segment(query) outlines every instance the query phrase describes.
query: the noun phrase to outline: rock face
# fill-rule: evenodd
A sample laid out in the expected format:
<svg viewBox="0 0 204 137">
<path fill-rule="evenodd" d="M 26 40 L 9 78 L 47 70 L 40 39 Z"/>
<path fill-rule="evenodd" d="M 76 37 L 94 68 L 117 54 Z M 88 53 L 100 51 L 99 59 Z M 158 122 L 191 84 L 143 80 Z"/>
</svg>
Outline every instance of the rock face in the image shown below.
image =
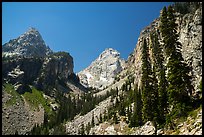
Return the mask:
<svg viewBox="0 0 204 137">
<path fill-rule="evenodd" d="M 15 86 L 17 92 L 22 94 L 26 91 L 30 91 L 28 84 L 29 85 L 33 85 L 40 90 L 43 90 L 45 93 L 50 94 L 55 91 L 66 92 L 72 91 L 76 88 L 78 93 L 85 89 L 79 82 L 78 77 L 74 74 L 73 69 L 73 60 L 72 56 L 68 53 L 64 52 L 59 52 L 55 53 L 50 50 L 46 45 L 39 32 L 35 28 L 30 28 L 27 32 L 16 39 L 11 40 L 7 43 L 2 46 L 3 50 L 2 59 L 3 60 L 2 65 L 3 65 L 2 72 L 2 76 L 3 81 L 7 81 Z M 72 89 L 69 88 L 71 85 Z"/>
<path fill-rule="evenodd" d="M 68 87 L 67 85 L 66 87 L 66 82 L 71 81 L 77 82 L 77 78 L 73 71 L 73 58 L 67 53 L 54 53 L 54 54 L 47 56 L 44 58 L 24 58 L 10 59 L 9 61 L 5 60 L 3 60 L 3 71 L 2 69 L 3 77 L 4 81 L 8 81 L 10 83 L 14 85 L 18 85 L 20 84 L 24 86 L 29 85 L 35 85 L 38 89 L 46 91 L 50 87 L 58 89 L 61 91 L 63 91 L 58 88 L 61 86 L 65 88 L 60 88 L 64 90 L 70 91 Z M 23 86 L 19 86 L 16 90 L 20 93 L 24 93 L 25 89 L 26 88 L 20 88 Z"/>
<path fill-rule="evenodd" d="M 102 89 L 108 86 L 113 83 L 115 76 L 124 68 L 125 62 L 124 60 L 120 58 L 120 53 L 117 51 L 111 48 L 109 48 L 107 49 L 101 53 L 97 59 L 91 63 L 91 65 L 85 69 L 81 71 L 77 74 L 79 77 L 82 84 L 87 87 L 92 87 L 100 89 Z"/>
<path fill-rule="evenodd" d="M 187 121 L 184 122 L 179 125 L 178 128 L 179 135 L 202 135 L 202 109 L 200 109 L 195 118 L 189 117 L 188 116 Z"/>
<path fill-rule="evenodd" d="M 177 19 L 179 23 L 179 39 L 183 46 L 182 50 L 182 54 L 184 59 L 188 64 L 188 65 L 192 67 L 192 75 L 193 79 L 192 83 L 195 91 L 194 94 L 196 94 L 199 90 L 198 86 L 202 78 L 202 6 L 199 6 L 201 7 L 194 12 L 196 13 L 191 13 L 184 15 L 184 16 Z"/>
<path fill-rule="evenodd" d="M 11 40 L 7 43 L 3 45 L 2 49 L 3 53 L 3 56 L 7 56 L 5 57 L 12 56 L 17 56 L 32 57 L 34 56 L 43 57 L 52 53 L 51 49 L 47 46 L 46 45 L 39 32 L 34 28 L 29 28 L 29 30 L 20 36 L 16 39 Z"/>
<path fill-rule="evenodd" d="M 41 90 L 46 91 L 55 89 L 61 92 L 66 92 L 70 91 L 69 87 L 66 84 L 66 83 L 73 78 L 70 77 L 76 77 L 73 71 L 73 58 L 68 54 L 70 53 L 63 52 L 59 52 L 57 53 L 53 53 L 52 55 L 45 57 L 41 65 L 38 76 L 33 82 L 36 87 Z"/>
<path fill-rule="evenodd" d="M 33 111 L 22 95 L 26 92 L 32 92 L 31 86 L 33 86 L 37 89 L 43 91 L 47 95 L 56 99 L 57 92 L 71 92 L 75 94 L 79 94 L 87 90 L 79 82 L 79 78 L 74 74 L 73 69 L 73 58 L 69 53 L 65 52 L 59 52 L 53 53 L 45 44 L 41 36 L 37 30 L 31 28 L 29 31 L 17 38 L 3 45 L 2 68 L 2 79 L 3 83 L 2 85 L 7 83 L 12 85 L 14 88 L 13 90 L 17 91 L 20 95 L 13 97 L 14 92 L 7 91 L 8 89 L 5 91 L 3 85 L 2 97 L 3 101 L 2 104 L 4 108 L 2 111 L 3 130 L 2 134 L 14 134 L 17 130 L 19 134 L 25 134 L 30 131 L 35 124 L 39 124 L 43 123 L 44 118 L 44 114 L 45 108 L 41 105 L 38 110 Z M 52 103 L 53 112 L 59 107 Z M 8 102 L 15 103 L 11 101 L 16 101 L 16 104 L 7 106 Z"/>
<path fill-rule="evenodd" d="M 143 126 L 135 128 L 134 130 L 136 130 L 130 135 L 154 135 L 155 131 L 155 127 L 154 127 L 152 122 L 151 121 L 147 121 L 149 122 L 146 122 Z"/>
<path fill-rule="evenodd" d="M 202 6 L 201 6 L 193 13 L 188 13 L 184 15 L 177 13 L 176 14 L 177 16 L 176 21 L 178 25 L 178 29 L 179 39 L 182 45 L 182 49 L 181 52 L 185 62 L 192 68 L 192 74 L 191 72 L 192 78 L 192 84 L 194 88 L 193 95 L 196 95 L 199 90 L 198 87 L 202 78 Z M 135 81 L 139 85 L 137 86 L 141 86 L 142 68 L 141 50 L 142 46 L 142 38 L 146 38 L 147 42 L 148 45 L 150 41 L 150 32 L 153 30 L 158 30 L 158 28 L 160 24 L 160 20 L 161 19 L 157 18 L 148 26 L 141 31 L 136 47 L 133 52 L 129 57 L 127 62 L 128 66 L 133 66 Z M 159 36 L 159 40 L 161 45 L 162 45 L 161 36 Z M 164 53 L 165 60 L 165 64 L 167 60 L 165 54 Z M 151 49 L 150 52 L 150 59 L 152 58 L 151 53 Z"/>
<path fill-rule="evenodd" d="M 2 77 L 4 81 L 7 81 L 12 84 L 15 85 L 17 91 L 21 94 L 22 94 L 26 91 L 30 91 L 28 84 L 32 84 L 32 83 L 38 76 L 39 75 L 42 64 L 42 59 L 28 58 L 17 58 L 8 60 L 4 60 L 4 58 L 3 57 L 2 63 L 3 67 L 2 68 Z"/>
</svg>

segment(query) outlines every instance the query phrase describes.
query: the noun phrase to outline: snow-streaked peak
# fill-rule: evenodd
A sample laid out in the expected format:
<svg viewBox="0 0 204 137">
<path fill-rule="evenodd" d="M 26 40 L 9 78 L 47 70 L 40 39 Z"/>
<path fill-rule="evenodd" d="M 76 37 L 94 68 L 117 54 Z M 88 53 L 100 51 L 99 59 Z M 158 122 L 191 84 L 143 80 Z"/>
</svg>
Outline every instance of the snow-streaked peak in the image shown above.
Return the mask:
<svg viewBox="0 0 204 137">
<path fill-rule="evenodd" d="M 37 56 L 42 57 L 52 53 L 51 49 L 46 45 L 41 35 L 36 28 L 30 27 L 26 32 L 18 37 L 18 38 L 10 40 L 9 42 L 4 44 L 2 47 L 3 54 L 1 55 L 12 56 L 16 56 L 14 55 L 30 57 L 33 56 Z"/>
<path fill-rule="evenodd" d="M 92 62 L 90 66 L 83 70 L 78 73 L 78 75 L 82 84 L 87 87 L 92 87 L 100 89 L 104 89 L 103 88 L 108 86 L 113 83 L 114 79 L 114 78 L 120 71 L 124 69 L 125 61 L 125 60 L 120 58 L 120 53 L 116 50 L 112 48 L 106 48 L 98 57 L 97 59 Z"/>
<path fill-rule="evenodd" d="M 107 48 L 99 55 L 99 59 L 106 58 L 108 56 L 116 56 L 114 57 L 120 56 L 120 53 L 116 50 L 112 48 Z"/>
</svg>

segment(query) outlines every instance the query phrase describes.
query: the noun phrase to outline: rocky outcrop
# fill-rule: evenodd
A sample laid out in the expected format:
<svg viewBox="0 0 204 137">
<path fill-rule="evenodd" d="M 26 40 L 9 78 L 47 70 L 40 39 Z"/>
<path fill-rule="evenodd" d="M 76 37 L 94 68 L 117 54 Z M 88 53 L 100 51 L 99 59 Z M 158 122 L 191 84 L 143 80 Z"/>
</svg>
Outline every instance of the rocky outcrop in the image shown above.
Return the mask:
<svg viewBox="0 0 204 137">
<path fill-rule="evenodd" d="M 29 30 L 20 36 L 16 39 L 11 40 L 7 43 L 6 43 L 2 46 L 2 50 L 3 52 L 2 56 L 8 57 L 17 56 L 32 57 L 36 56 L 39 57 L 43 57 L 52 53 L 51 49 L 47 46 L 46 45 L 39 32 L 34 28 L 29 28 Z"/>
<path fill-rule="evenodd" d="M 68 79 L 68 78 L 73 72 L 73 60 L 72 56 L 69 55 L 71 54 L 64 52 L 57 52 L 50 56 L 46 57 L 44 62 L 43 63 L 43 68 L 42 68 L 45 73 L 46 76 L 46 73 L 51 75 L 51 77 L 54 75 L 60 77 L 64 80 Z"/>
<path fill-rule="evenodd" d="M 44 91 L 51 90 L 54 88 L 63 92 L 67 92 L 70 91 L 68 87 L 66 87 L 66 83 L 71 75 L 73 74 L 73 58 L 68 54 L 70 53 L 62 52 L 58 52 L 60 53 L 55 53 L 43 59 L 42 66 L 39 72 L 40 72 L 38 76 L 33 83 L 39 89 Z M 60 88 L 59 90 L 59 87 L 63 87 L 65 88 Z"/>
<path fill-rule="evenodd" d="M 177 16 L 176 21 L 178 25 L 178 29 L 179 39 L 182 45 L 182 49 L 181 52 L 185 62 L 189 65 L 188 66 L 192 68 L 191 74 L 192 76 L 192 84 L 194 88 L 193 95 L 197 94 L 199 90 L 198 87 L 202 78 L 202 6 L 201 6 L 193 13 L 188 13 L 184 15 L 177 13 L 176 14 Z M 142 38 L 146 38 L 147 42 L 149 45 L 150 33 L 153 30 L 158 30 L 158 28 L 160 24 L 160 20 L 161 19 L 157 18 L 148 26 L 144 28 L 141 32 L 137 43 L 133 53 L 128 57 L 128 61 L 127 62 L 128 66 L 134 66 L 134 72 L 135 82 L 138 83 L 138 86 L 141 86 L 142 68 L 141 50 L 142 46 Z M 162 45 L 161 36 L 159 36 L 159 40 L 161 45 Z M 167 60 L 165 54 L 164 53 L 165 61 L 166 62 Z M 150 59 L 151 57 L 151 50 L 150 52 Z"/>
<path fill-rule="evenodd" d="M 130 134 L 132 135 L 154 135 L 155 133 L 155 127 L 154 127 L 152 122 L 151 121 L 147 121 L 149 122 L 146 122 L 143 126 L 134 128 L 133 131 L 134 129 L 133 133 Z"/>
<path fill-rule="evenodd" d="M 80 80 L 81 83 L 87 87 L 93 87 L 98 89 L 102 89 L 108 86 L 113 83 L 114 79 L 117 74 L 123 70 L 125 62 L 124 60 L 120 58 L 120 53 L 117 51 L 111 48 L 109 48 L 107 49 L 101 53 L 97 59 L 91 63 L 91 65 L 85 69 L 81 71 L 77 74 L 79 76 Z"/>
<path fill-rule="evenodd" d="M 79 88 L 80 92 L 86 89 L 81 85 L 80 85 L 78 77 L 74 74 L 73 69 L 73 58 L 68 54 L 70 53 L 62 52 L 57 52 L 59 53 L 54 53 L 51 55 L 47 56 L 44 58 L 20 58 L 7 60 L 3 60 L 3 71 L 2 69 L 3 76 L 3 80 L 15 85 L 17 91 L 22 95 L 25 91 L 29 91 L 29 89 L 28 85 L 33 85 L 40 90 L 45 91 L 51 90 L 55 89 L 61 92 L 65 92 L 74 91 L 69 88 L 70 85 L 74 85 Z M 68 84 L 67 84 L 69 81 L 69 85 Z"/>
<path fill-rule="evenodd" d="M 177 18 L 177 21 L 179 25 L 178 29 L 179 35 L 179 41 L 183 44 L 182 53 L 184 59 L 187 63 L 192 69 L 192 75 L 193 79 L 192 82 L 195 91 L 194 94 L 198 93 L 199 89 L 198 87 L 200 82 L 202 78 L 202 6 L 201 6 L 193 13 L 189 13 L 181 17 Z"/>
<path fill-rule="evenodd" d="M 202 135 L 202 109 L 200 109 L 197 114 L 195 118 L 194 118 L 190 116 L 186 119 L 188 120 L 184 122 L 180 124 L 179 124 L 177 128 L 178 128 L 176 133 L 174 132 L 175 134 L 184 135 Z"/>
<path fill-rule="evenodd" d="M 22 94 L 26 91 L 30 91 L 29 86 L 28 87 L 29 83 L 31 85 L 33 81 L 37 78 L 40 72 L 40 70 L 42 66 L 43 60 L 39 58 L 19 58 L 7 60 L 4 58 L 3 57 L 2 63 L 3 67 L 2 68 L 2 76 L 3 82 L 7 81 L 8 82 L 11 84 L 15 85 L 17 91 L 21 94 Z"/>
<path fill-rule="evenodd" d="M 53 53 L 46 45 L 39 32 L 35 28 L 30 28 L 29 30 L 16 39 L 12 40 L 2 46 L 3 55 L 2 56 L 2 66 L 3 64 L 2 73 L 2 78 L 3 82 L 8 82 L 14 85 L 17 92 L 22 94 L 26 91 L 30 91 L 29 85 L 33 85 L 40 90 L 44 91 L 47 95 L 55 94 L 54 91 L 64 92 L 75 91 L 75 88 L 79 92 L 86 90 L 79 82 L 78 77 L 74 74 L 73 69 L 73 60 L 72 56 L 68 53 L 64 52 L 59 52 Z M 68 88 L 71 86 L 73 88 Z"/>
<path fill-rule="evenodd" d="M 125 129 L 125 127 L 126 129 L 128 125 L 123 121 L 120 121 L 120 123 L 112 125 L 110 123 L 106 122 L 105 122 L 93 127 L 93 128 L 90 129 L 89 135 L 124 135 Z"/>
</svg>

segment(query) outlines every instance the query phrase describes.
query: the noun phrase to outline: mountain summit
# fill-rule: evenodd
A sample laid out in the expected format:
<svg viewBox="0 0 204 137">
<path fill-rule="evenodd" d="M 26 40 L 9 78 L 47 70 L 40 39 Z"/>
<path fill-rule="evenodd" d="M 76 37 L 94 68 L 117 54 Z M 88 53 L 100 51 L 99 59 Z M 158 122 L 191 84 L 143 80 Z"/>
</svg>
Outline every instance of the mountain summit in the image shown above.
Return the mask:
<svg viewBox="0 0 204 137">
<path fill-rule="evenodd" d="M 87 87 L 92 87 L 100 89 L 102 89 L 109 85 L 113 83 L 115 77 L 124 67 L 125 62 L 124 60 L 120 58 L 120 53 L 117 51 L 111 48 L 107 48 L 102 52 L 96 60 L 92 62 L 90 66 L 83 70 L 78 73 L 78 75 L 82 84 Z"/>
<path fill-rule="evenodd" d="M 46 45 L 42 37 L 38 31 L 34 28 L 32 27 L 28 29 L 28 31 L 18 37 L 18 38 L 10 40 L 8 43 L 6 43 L 2 46 L 3 56 L 16 56 L 33 57 L 31 56 L 43 57 L 52 53 L 51 49 L 47 46 Z"/>
</svg>

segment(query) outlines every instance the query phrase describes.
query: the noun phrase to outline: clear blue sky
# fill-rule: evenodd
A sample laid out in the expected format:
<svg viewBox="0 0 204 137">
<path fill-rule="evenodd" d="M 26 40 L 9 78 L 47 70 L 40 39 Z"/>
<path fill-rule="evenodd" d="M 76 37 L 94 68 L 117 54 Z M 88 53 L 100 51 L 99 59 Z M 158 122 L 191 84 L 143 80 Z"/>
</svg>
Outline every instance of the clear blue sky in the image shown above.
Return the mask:
<svg viewBox="0 0 204 137">
<path fill-rule="evenodd" d="M 9 2 L 10 3 L 2 2 L 2 45 L 12 39 L 16 38 L 20 35 L 27 31 L 29 27 L 34 27 L 40 32 L 46 44 L 54 51 L 65 51 L 70 53 L 74 60 L 74 71 L 78 72 L 90 65 L 91 62 L 95 60 L 102 51 L 109 47 L 113 48 L 120 52 L 122 58 L 127 59 L 128 55 L 132 52 L 135 47 L 141 30 L 152 22 L 155 18 L 159 17 L 160 10 L 165 6 L 172 4 L 168 2 L 101 2 L 103 3 L 95 2 L 65 2 L 38 2 L 40 3 L 32 2 L 19 2 L 15 3 Z"/>
</svg>

